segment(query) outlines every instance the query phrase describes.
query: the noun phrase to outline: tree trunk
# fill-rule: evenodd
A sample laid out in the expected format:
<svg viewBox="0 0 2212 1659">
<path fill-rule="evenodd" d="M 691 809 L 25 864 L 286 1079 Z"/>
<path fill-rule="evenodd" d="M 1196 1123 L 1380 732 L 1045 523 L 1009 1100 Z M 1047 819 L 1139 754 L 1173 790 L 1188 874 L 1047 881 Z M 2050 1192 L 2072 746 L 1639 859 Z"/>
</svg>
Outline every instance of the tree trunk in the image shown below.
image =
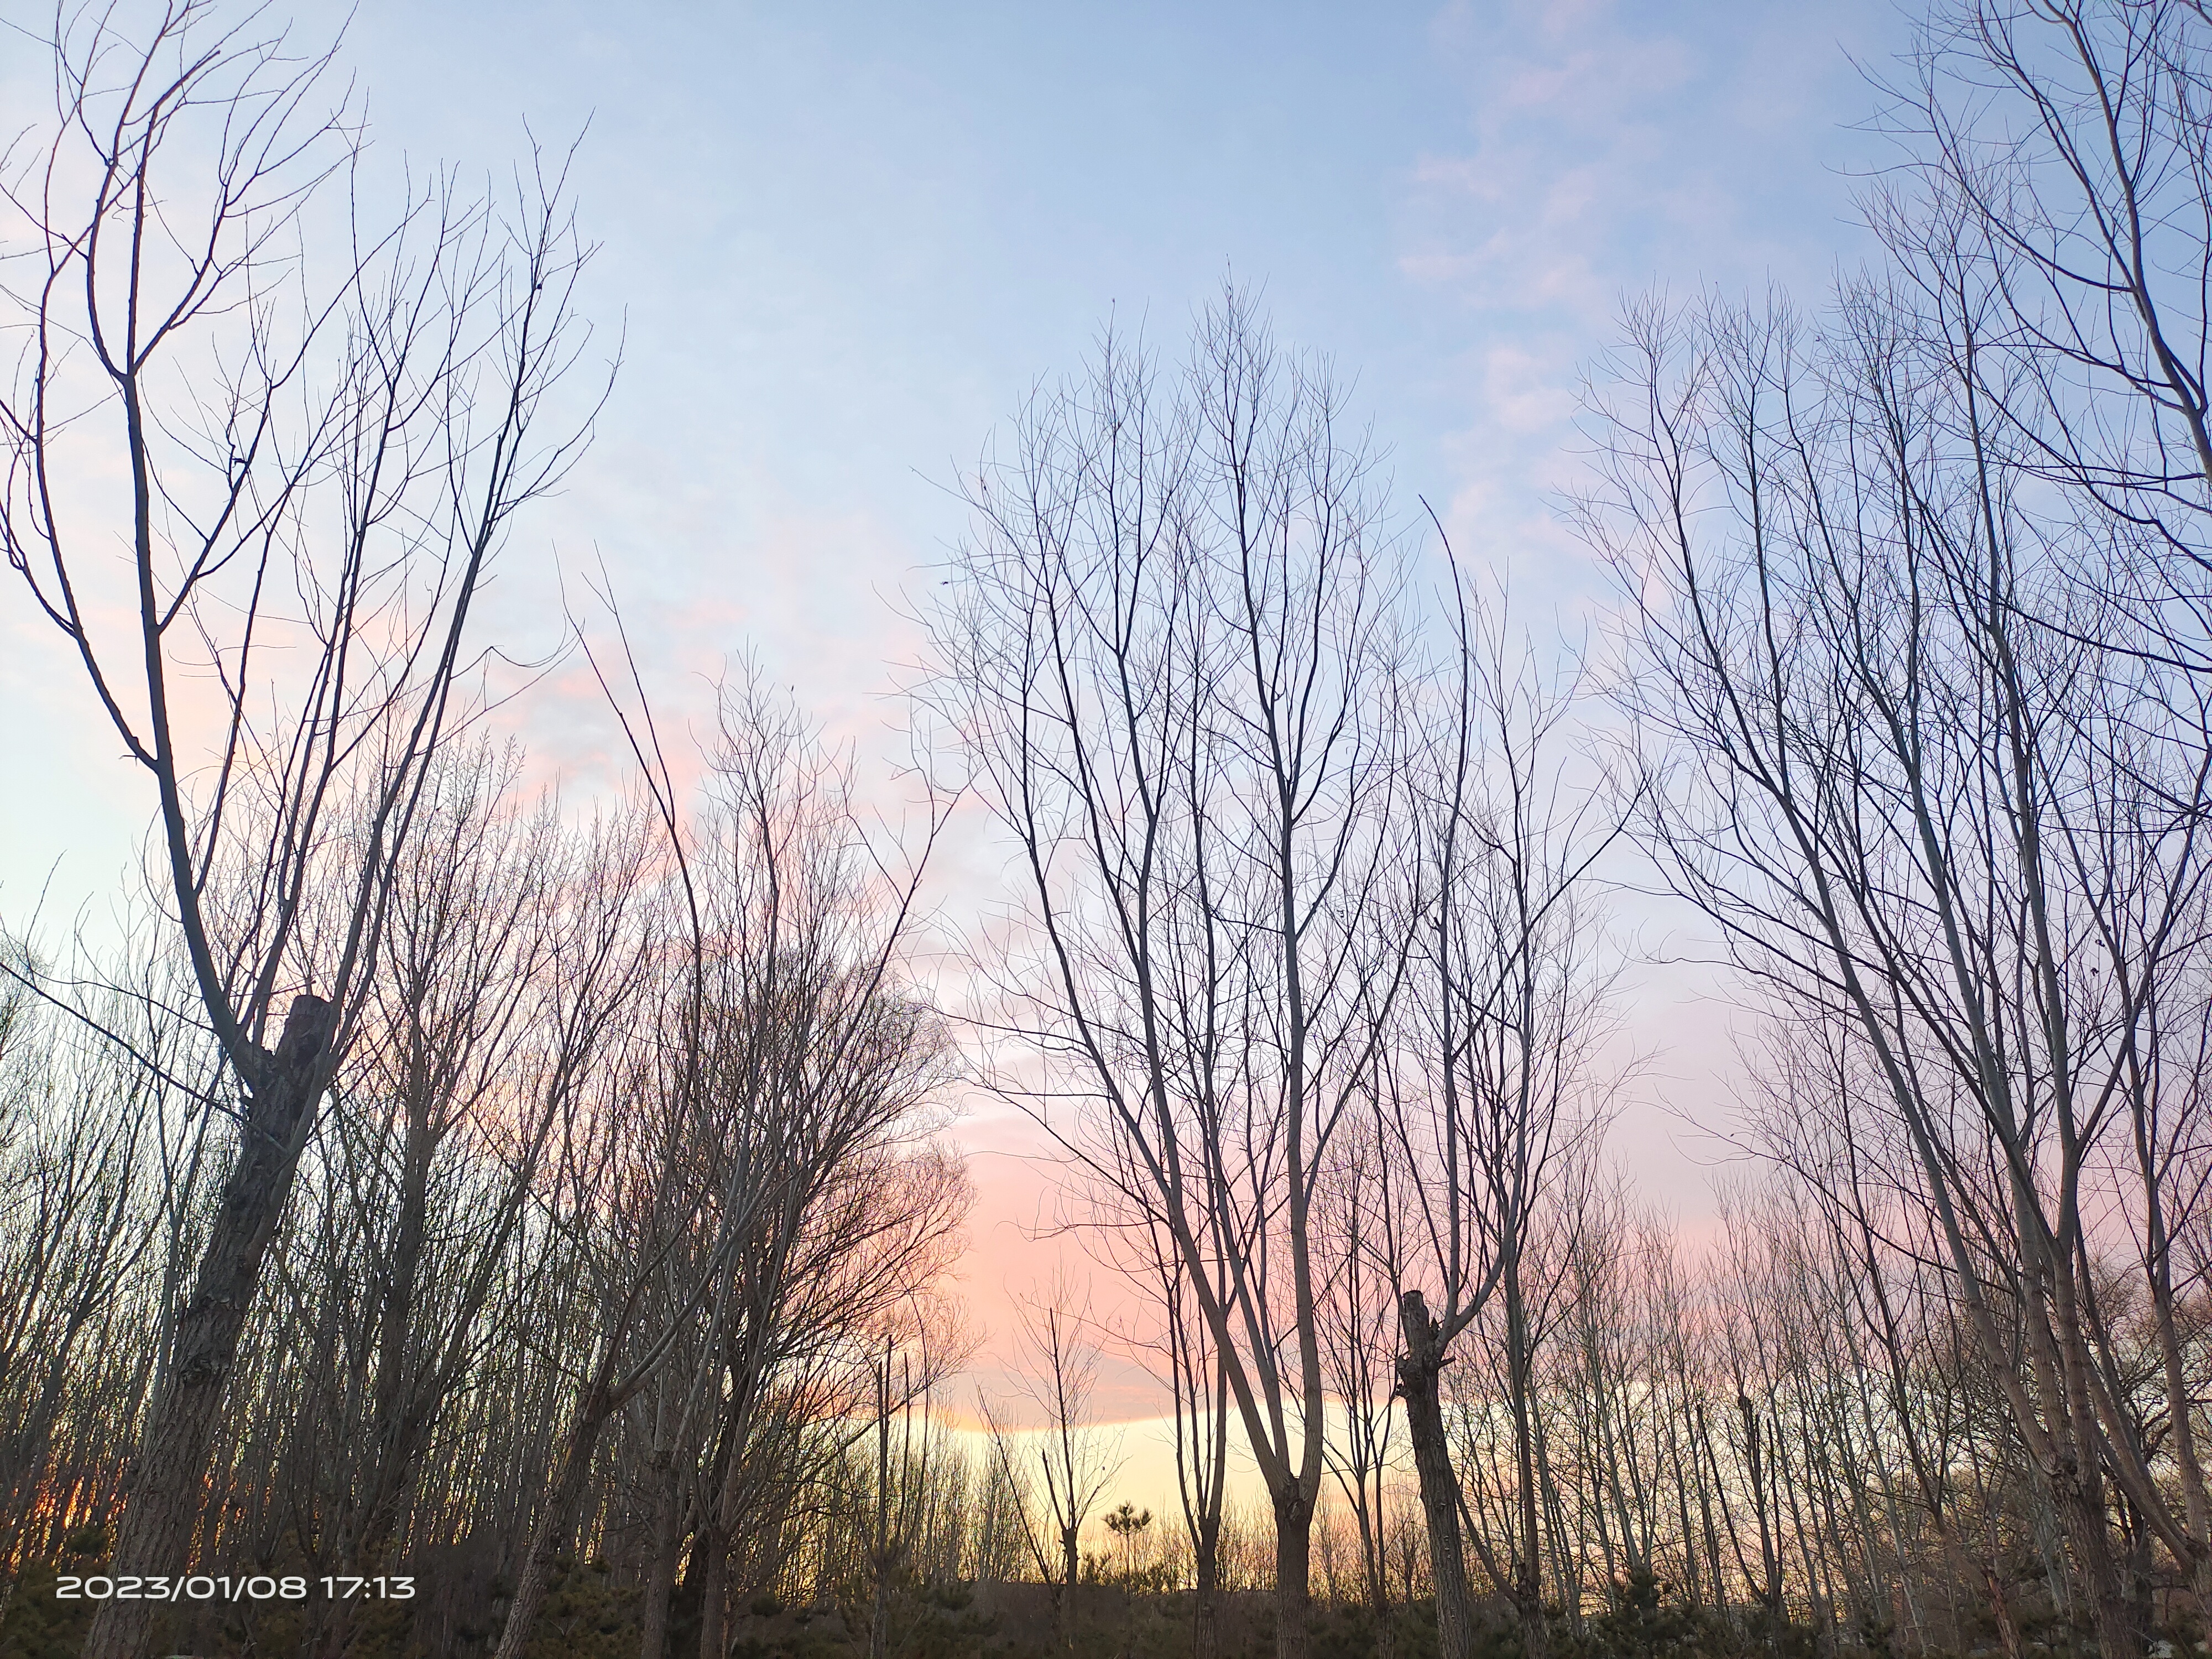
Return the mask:
<svg viewBox="0 0 2212 1659">
<path fill-rule="evenodd" d="M 1366 1547 L 1366 1583 L 1372 1644 L 1376 1659 L 1395 1659 L 1396 1647 L 1395 1620 L 1389 1590 L 1387 1571 L 1379 1540 L 1363 1540 Z"/>
<path fill-rule="evenodd" d="M 2007 1659 L 2023 1659 L 2023 1649 L 2020 1632 L 1995 1562 L 1991 1561 L 1983 1568 L 1985 1588 L 1990 1598 L 1991 1617 L 1997 1628 L 2001 1644 Z"/>
<path fill-rule="evenodd" d="M 1359 1539 L 1363 1580 L 1370 1622 L 1371 1641 L 1376 1659 L 1395 1659 L 1395 1632 L 1388 1582 L 1387 1546 L 1381 1534 L 1382 1495 L 1378 1490 L 1371 1502 L 1368 1496 L 1364 1472 L 1351 1489 L 1358 1494 L 1353 1506 Z"/>
<path fill-rule="evenodd" d="M 1312 1506 L 1301 1487 L 1286 1499 L 1279 1497 L 1274 1505 L 1277 1532 L 1275 1602 L 1276 1619 L 1275 1659 L 1306 1659 L 1309 1647 L 1310 1598 L 1310 1534 Z"/>
<path fill-rule="evenodd" d="M 147 1418 L 135 1466 L 126 1479 L 112 1560 L 117 1575 L 164 1576 L 188 1572 L 204 1498 L 209 1460 L 238 1345 L 269 1247 L 283 1216 L 295 1173 L 298 1140 L 327 1079 L 322 1063 L 336 1025 L 333 1006 L 321 998 L 303 994 L 293 999 L 279 1043 L 249 1100 L 239 1146 L 190 1296 L 178 1315 L 163 1382 Z M 98 1604 L 82 1651 L 85 1659 L 137 1659 L 148 1635 L 153 1602 L 111 1599 Z"/>
<path fill-rule="evenodd" d="M 555 1566 L 571 1542 L 599 1434 L 612 1410 L 601 1383 L 594 1387 L 580 1403 L 562 1449 L 559 1477 L 541 1515 L 527 1551 L 495 1659 L 519 1659 L 530 1641 L 547 1595 Z"/>
<path fill-rule="evenodd" d="M 875 1374 L 877 1397 L 876 1426 L 878 1444 L 875 1534 L 872 1559 L 873 1578 L 869 1651 L 871 1659 L 886 1659 L 888 1642 L 888 1595 L 890 1563 L 890 1340 L 887 1338 L 884 1358 Z"/>
<path fill-rule="evenodd" d="M 2063 1523 L 2089 1597 L 2101 1659 L 2142 1659 L 2147 1634 L 2136 1629 L 2118 1564 L 2113 1559 L 2108 1519 L 2100 1496 L 2085 1489 L 2085 1482 L 2071 1475 L 2054 1483 Z"/>
<path fill-rule="evenodd" d="M 1538 1558 L 1533 1548 L 1516 1558 L 1513 1599 L 1522 1634 L 1523 1659 L 1545 1659 L 1549 1651 L 1549 1633 L 1545 1611 Z"/>
<path fill-rule="evenodd" d="M 1071 1650 L 1074 1648 L 1077 1622 L 1076 1598 L 1080 1570 L 1079 1528 L 1064 1526 L 1061 1529 L 1061 1547 L 1064 1592 L 1060 1602 L 1060 1638 L 1063 1648 Z"/>
<path fill-rule="evenodd" d="M 1218 1604 L 1219 1577 L 1218 1522 L 1210 1534 L 1198 1540 L 1195 1553 L 1195 1588 L 1194 1608 L 1193 1645 L 1194 1659 L 1219 1659 L 1218 1612 Z"/>
<path fill-rule="evenodd" d="M 1547 1659 L 1549 1646 L 1543 1600 L 1539 1498 L 1533 1417 L 1532 1346 L 1521 1292 L 1517 1254 L 1510 1263 L 1504 1278 L 1509 1345 L 1508 1366 L 1519 1485 L 1520 1540 L 1515 1552 L 1513 1595 L 1522 1634 L 1522 1659 Z"/>
<path fill-rule="evenodd" d="M 718 1512 L 710 1522 L 700 1527 L 694 1558 L 701 1586 L 699 1659 L 725 1659 L 727 1646 L 726 1620 L 729 1571 L 730 1534 L 720 1524 Z"/>
<path fill-rule="evenodd" d="M 679 1486 L 674 1478 L 671 1456 L 657 1456 L 652 1464 L 655 1482 L 652 1555 L 640 1613 L 641 1635 L 638 1659 L 664 1659 L 670 1611 L 683 1547 L 683 1503 Z"/>
<path fill-rule="evenodd" d="M 2197 1448 L 2194 1398 L 2187 1372 L 2187 1358 L 2178 1328 L 2163 1207 L 2155 1178 L 2144 1181 L 2149 1232 L 2152 1301 L 2169 1406 L 2172 1444 L 2190 1540 L 2196 1547 L 2194 1558 L 2183 1563 L 2201 1621 L 2212 1626 L 2212 1504 L 2208 1504 L 2203 1472 Z"/>
<path fill-rule="evenodd" d="M 379 1322 L 372 1420 L 366 1440 L 371 1453 L 356 1490 L 356 1509 L 342 1528 L 335 1553 L 337 1571 L 346 1575 L 373 1573 L 380 1568 L 398 1521 L 438 1401 L 422 1397 L 408 1368 L 427 1227 L 428 1167 L 435 1148 L 421 1101 L 411 1102 L 404 1160 L 398 1223 L 392 1248 L 390 1285 Z M 330 1601 L 322 1659 L 343 1659 L 352 1645 L 366 1607 L 349 1599 Z"/>
<path fill-rule="evenodd" d="M 1398 1363 L 1399 1391 L 1405 1402 L 1407 1426 L 1431 1547 L 1431 1574 L 1436 1592 L 1439 1659 L 1471 1659 L 1473 1624 L 1460 1517 L 1457 1479 L 1451 1464 L 1440 1401 L 1440 1372 L 1443 1360 L 1435 1324 L 1419 1291 L 1407 1291 L 1401 1300 L 1401 1322 L 1404 1352 Z"/>
</svg>

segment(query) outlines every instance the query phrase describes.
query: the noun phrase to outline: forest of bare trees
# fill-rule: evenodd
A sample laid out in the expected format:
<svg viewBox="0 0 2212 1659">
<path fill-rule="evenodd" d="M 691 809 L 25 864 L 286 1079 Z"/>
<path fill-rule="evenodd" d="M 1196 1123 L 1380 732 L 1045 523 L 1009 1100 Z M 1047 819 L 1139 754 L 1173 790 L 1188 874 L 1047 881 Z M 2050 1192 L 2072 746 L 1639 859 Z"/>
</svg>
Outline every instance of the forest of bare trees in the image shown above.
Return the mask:
<svg viewBox="0 0 2212 1659">
<path fill-rule="evenodd" d="M 9 891 L 0 950 L 0 1656 L 923 1656 L 1649 1659 L 1691 1655 L 2172 1657 L 2212 1626 L 2212 18 L 2191 0 L 1945 0 L 1869 93 L 1890 157 L 1859 196 L 1881 254 L 1822 293 L 1639 300 L 1584 382 L 1584 482 L 1559 506 L 1611 580 L 1610 605 L 1572 635 L 1393 487 L 1346 374 L 1279 337 L 1251 289 L 1225 283 L 1182 340 L 1114 325 L 955 481 L 968 532 L 931 577 L 899 707 L 916 763 L 882 778 L 755 666 L 726 672 L 704 729 L 666 720 L 607 581 L 529 639 L 485 595 L 586 454 L 619 356 L 587 325 L 591 260 L 561 151 L 538 146 L 493 189 L 379 168 L 336 49 L 305 48 L 266 10 L 179 0 L 145 21 L 65 6 L 44 34 L 53 102 L 8 142 L 0 199 L 0 530 L 25 616 L 57 635 L 150 826 L 112 931 L 64 928 Z M 1686 1224 L 1623 1164 L 1612 1130 L 1669 1090 L 1628 1015 L 1655 917 L 1717 963 L 1741 1052 L 1710 1224 Z M 974 1184 L 955 1125 L 975 1101 L 1012 1108 L 1048 1143 L 1064 1266 L 995 1334 L 963 1301 Z M 508 716 L 558 661 L 597 688 L 618 782 L 589 800 L 544 786 Z M 933 858 L 955 836 L 992 848 L 1000 890 L 963 894 Z M 1156 1424 L 1109 1413 L 1109 1368 L 1158 1382 Z M 1170 1447 L 1172 1486 L 1131 1484 L 1138 1433 Z"/>
</svg>

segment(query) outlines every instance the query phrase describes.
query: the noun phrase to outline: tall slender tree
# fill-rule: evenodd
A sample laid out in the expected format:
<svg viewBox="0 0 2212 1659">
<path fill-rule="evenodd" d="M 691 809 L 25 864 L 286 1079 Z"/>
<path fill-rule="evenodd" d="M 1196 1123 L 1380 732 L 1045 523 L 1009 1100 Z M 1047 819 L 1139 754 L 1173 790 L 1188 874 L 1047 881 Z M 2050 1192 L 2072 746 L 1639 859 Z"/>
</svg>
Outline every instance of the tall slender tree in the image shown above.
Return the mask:
<svg viewBox="0 0 2212 1659">
<path fill-rule="evenodd" d="M 1406 660 L 1397 544 L 1386 527 L 1364 442 L 1346 428 L 1341 393 L 1321 362 L 1280 351 L 1245 295 L 1232 289 L 1206 310 L 1178 383 L 1128 341 L 1109 334 L 1089 374 L 1035 402 L 1017 428 L 1017 453 L 968 481 L 975 532 L 953 559 L 947 599 L 930 619 L 939 670 L 922 696 L 945 720 L 978 795 L 1012 840 L 1025 896 L 1018 951 L 989 974 L 1006 995 L 995 1018 L 1051 1069 L 1047 1091 L 1014 1090 L 1098 1180 L 1137 1179 L 1140 1206 L 1159 1215 L 1217 1352 L 1276 1518 L 1278 1646 L 1287 1659 L 1306 1652 L 1310 1534 L 1325 1471 L 1325 1377 L 1313 1232 L 1316 1185 L 1329 1142 L 1379 1057 L 1406 954 L 1397 906 Z"/>
<path fill-rule="evenodd" d="M 231 1079 L 210 1104 L 228 1124 L 216 1218 L 179 1305 L 118 1522 L 114 1565 L 125 1573 L 174 1572 L 189 1562 L 205 1473 L 222 1438 L 222 1398 L 319 1103 L 362 1023 L 400 858 L 420 815 L 429 762 L 471 709 L 475 604 L 519 510 L 560 479 L 589 429 L 588 407 L 548 441 L 540 418 L 586 338 L 572 305 L 585 254 L 568 218 L 560 168 L 526 170 L 508 208 L 465 196 L 446 174 L 404 191 L 378 221 L 357 125 L 343 110 L 327 51 L 301 51 L 262 13 L 179 0 L 133 35 L 111 8 L 61 8 L 51 42 L 54 106 L 9 160 L 6 325 L 23 340 L 0 397 L 0 542 L 36 605 L 60 632 L 154 804 L 168 913 Z M 143 1639 L 145 1605 L 118 1600 L 101 1606 L 88 1652 L 127 1659 Z M 308 249 L 345 248 L 331 281 Z M 127 551 L 116 581 L 106 550 Z"/>
</svg>

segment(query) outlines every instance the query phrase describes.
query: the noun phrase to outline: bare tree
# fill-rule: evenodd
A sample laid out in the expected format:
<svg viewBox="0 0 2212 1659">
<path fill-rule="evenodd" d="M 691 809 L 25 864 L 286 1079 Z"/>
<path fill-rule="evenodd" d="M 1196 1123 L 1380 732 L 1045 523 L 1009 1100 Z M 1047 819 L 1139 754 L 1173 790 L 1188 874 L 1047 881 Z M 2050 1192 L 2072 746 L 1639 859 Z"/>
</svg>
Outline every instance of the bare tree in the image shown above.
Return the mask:
<svg viewBox="0 0 2212 1659">
<path fill-rule="evenodd" d="M 1109 334 L 1090 376 L 1033 404 L 1018 431 L 1018 454 L 969 481 L 976 538 L 956 556 L 950 596 L 930 620 L 939 671 L 923 691 L 963 749 L 977 793 L 1015 841 L 1028 933 L 993 978 L 1006 995 L 1003 1029 L 1051 1069 L 1046 1091 L 1006 1081 L 1100 1182 L 1138 1177 L 1137 1209 L 1159 1214 L 1210 1334 L 1276 1516 L 1278 1643 L 1287 1659 L 1306 1651 L 1309 1534 L 1324 1474 L 1325 1391 L 1311 1225 L 1316 1181 L 1330 1139 L 1379 1052 L 1406 951 L 1389 914 L 1401 871 L 1397 814 L 1404 659 L 1395 550 L 1370 483 L 1368 453 L 1344 432 L 1340 395 L 1321 363 L 1279 353 L 1245 296 L 1232 290 L 1205 313 L 1180 387 L 1164 386 L 1152 359 Z M 1230 1295 L 1218 1292 L 1214 1264 L 1227 1264 Z"/>
<path fill-rule="evenodd" d="M 1075 1591 L 1081 1577 L 1080 1534 L 1121 1466 L 1119 1436 L 1097 1421 L 1094 1398 L 1102 1355 L 1086 1306 L 1063 1279 L 1024 1304 L 1018 1334 L 1024 1395 L 1042 1422 L 1027 1431 L 1006 1422 L 987 1398 L 980 1401 L 999 1467 L 1015 1502 L 1032 1560 L 1053 1594 L 1063 1646 L 1073 1646 L 1077 1620 Z M 1018 1433 L 1030 1437 L 1027 1450 L 1017 1446 Z"/>
<path fill-rule="evenodd" d="M 869 1642 L 870 1659 L 889 1659 L 892 1639 L 892 1597 L 896 1581 L 909 1565 L 921 1531 L 921 1512 L 931 1498 L 933 1478 L 944 1475 L 942 1436 L 930 1408 L 934 1389 L 968 1357 L 969 1340 L 950 1308 L 916 1297 L 885 1329 L 869 1357 L 874 1407 L 874 1522 L 870 1556 L 872 1598 Z"/>
<path fill-rule="evenodd" d="M 2144 1638 L 2108 1507 L 2113 1489 L 2202 1586 L 2209 1540 L 2154 1474 L 2144 1424 L 2127 1408 L 2122 1351 L 2094 1261 L 2106 1202 L 2132 1204 L 2102 1180 L 2136 1077 L 2191 1003 L 2206 875 L 2201 838 L 2212 726 L 2198 682 L 2138 653 L 2099 646 L 2107 618 L 2071 581 L 2079 537 L 2033 514 L 1977 397 L 1881 291 L 1850 295 L 1829 336 L 1717 307 L 1686 334 L 1644 315 L 1629 392 L 1614 405 L 1615 495 L 1589 516 L 1638 594 L 1645 673 L 1630 694 L 1645 732 L 1673 738 L 1647 830 L 1680 890 L 1723 929 L 1739 962 L 1806 1018 L 1834 1021 L 1862 1050 L 1914 1158 L 1916 1182 L 1987 1365 L 2080 1563 L 2106 1653 L 2133 1654 Z"/>
<path fill-rule="evenodd" d="M 1218 1659 L 1221 1545 L 1231 1421 L 1227 1376 L 1188 1284 L 1187 1272 L 1165 1219 L 1153 1205 L 1132 1223 L 1114 1221 L 1133 1196 L 1149 1202 L 1149 1184 L 1127 1171 L 1113 1187 L 1091 1196 L 1091 1218 L 1121 1258 L 1124 1273 L 1149 1300 L 1157 1322 L 1151 1334 L 1133 1336 L 1153 1374 L 1168 1389 L 1174 1438 L 1178 1503 L 1192 1558 L 1194 1659 Z M 1217 1254 L 1208 1263 L 1216 1299 L 1225 1302 L 1232 1291 L 1230 1265 Z"/>
<path fill-rule="evenodd" d="M 2212 402 L 2208 402 L 2208 351 L 2212 351 L 2212 20 L 2191 0 L 2132 0 L 2113 6 L 2063 0 L 1939 0 L 1896 72 L 1875 82 L 1885 100 L 1877 123 L 1899 143 L 1904 166 L 1883 170 L 1863 205 L 1916 298 L 1921 325 L 1978 403 L 1977 416 L 2024 471 L 2061 485 L 2088 517 L 2133 526 L 2148 545 L 2126 538 L 2119 558 L 2085 557 L 2075 579 L 2124 610 L 2157 647 L 2199 674 L 2210 671 L 2207 538 L 2212 516 Z"/>
<path fill-rule="evenodd" d="M 136 983 L 81 986 L 68 1005 L 52 1005 L 58 977 L 23 954 L 13 998 L 0 999 L 0 1469 L 8 1508 L 0 1513 L 0 1556 L 53 1547 L 62 1530 L 92 1518 L 56 1498 L 71 1484 L 55 1466 L 53 1436 L 77 1389 L 91 1389 L 87 1362 L 137 1359 L 117 1321 L 143 1322 L 149 1309 L 137 1291 L 171 1232 L 161 1194 L 166 1163 L 189 1154 L 216 1059 L 198 1034 L 170 1018 L 165 1001 L 178 990 L 161 958 L 133 964 Z M 123 1401 L 122 1427 L 131 1426 L 137 1401 Z"/>
<path fill-rule="evenodd" d="M 221 1204 L 176 1323 L 119 1525 L 115 1565 L 124 1572 L 177 1571 L 188 1553 L 236 1345 L 323 1091 L 361 1022 L 399 855 L 414 828 L 429 759 L 470 708 L 468 623 L 515 512 L 558 481 L 589 422 L 547 443 L 534 434 L 547 399 L 583 343 L 570 304 L 582 260 L 555 173 L 524 176 L 511 214 L 459 194 L 447 178 L 410 191 L 382 225 L 344 211 L 374 188 L 359 171 L 359 133 L 341 112 L 322 115 L 330 55 L 300 52 L 256 12 L 227 22 L 207 4 L 177 3 L 134 40 L 105 9 L 63 9 L 52 42 L 55 107 L 9 158 L 6 325 L 19 343 L 0 410 L 8 465 L 0 526 L 9 563 L 82 661 L 89 688 L 156 801 L 169 907 L 207 1018 L 241 1092 Z M 104 1603 L 88 1651 L 121 1659 L 141 1640 L 143 1604 Z M 313 280 L 326 237 L 345 250 L 335 283 Z M 306 936 L 310 906 L 330 906 L 327 948 Z M 127 549 L 122 587 L 106 579 L 107 547 Z M 332 821 L 364 801 L 362 832 Z"/>
<path fill-rule="evenodd" d="M 1328 1447 L 1329 1470 L 1352 1514 L 1359 1548 L 1361 1580 L 1377 1659 L 1393 1659 L 1396 1639 L 1384 1534 L 1390 1492 L 1403 1474 L 1393 1440 L 1395 1425 L 1397 1289 L 1404 1281 L 1396 1176 L 1374 1119 L 1348 1126 L 1335 1145 L 1323 1187 L 1320 1237 L 1329 1288 L 1322 1309 L 1325 1357 L 1341 1422 Z"/>
<path fill-rule="evenodd" d="M 749 684 L 726 687 L 708 811 L 686 826 L 661 768 L 657 800 L 672 849 L 662 983 L 653 1037 L 623 1083 L 627 1097 L 593 1123 L 571 1169 L 577 1224 L 603 1231 L 599 1330 L 578 1376 L 550 1492 L 541 1505 L 499 1650 L 501 1659 L 523 1652 L 556 1563 L 574 1535 L 599 1437 L 688 1338 L 704 1358 L 678 1425 L 715 1424 L 716 1449 L 696 1488 L 703 1565 L 719 1585 L 738 1489 L 732 1472 L 793 1327 L 784 1318 L 826 1196 L 894 1142 L 927 1133 L 943 1048 L 936 1024 L 898 981 L 927 850 L 942 819 L 933 812 L 921 854 L 902 869 L 862 823 L 848 769 L 822 750 L 798 714 Z M 966 1212 L 964 1179 L 952 1178 L 916 1211 L 872 1217 L 880 1235 L 919 1234 L 909 1269 L 931 1261 Z M 902 1294 L 913 1280 L 891 1279 L 873 1295 Z"/>
<path fill-rule="evenodd" d="M 1419 969 L 1401 1006 L 1406 1037 L 1376 1092 L 1379 1137 L 1398 1164 L 1403 1231 L 1399 1387 L 1429 1533 L 1442 1653 L 1466 1659 L 1475 1637 L 1459 1517 L 1463 1500 L 1448 1444 L 1439 1383 L 1455 1344 L 1500 1297 L 1508 1407 L 1514 1425 L 1520 1504 L 1511 1517 L 1510 1568 L 1500 1581 L 1518 1610 L 1526 1651 L 1538 1656 L 1546 1644 L 1533 1391 L 1538 1327 L 1526 1264 L 1540 1212 L 1577 1143 L 1602 1123 L 1605 1092 L 1596 1061 L 1609 1031 L 1609 983 L 1589 908 L 1590 867 L 1616 836 L 1620 820 L 1594 775 L 1578 776 L 1565 751 L 1580 675 L 1572 661 L 1544 662 L 1534 641 L 1513 642 L 1504 604 L 1485 607 L 1454 568 L 1449 655 L 1416 763 L 1421 871 L 1413 917 Z"/>
<path fill-rule="evenodd" d="M 337 1574 L 356 1574 L 381 1564 L 398 1530 L 425 1450 L 483 1340 L 482 1322 L 500 1267 L 540 1187 L 554 1139 L 567 1129 L 604 1056 L 620 1047 L 614 1027 L 634 1007 L 645 960 L 636 944 L 634 907 L 643 875 L 635 837 L 617 824 L 564 836 L 546 799 L 526 816 L 511 798 L 519 757 L 480 747 L 451 751 L 434 763 L 421 819 L 397 871 L 386 944 L 354 1064 L 341 1074 L 346 1103 L 326 1120 L 323 1139 L 325 1226 L 311 1322 L 358 1321 L 358 1335 L 335 1346 L 328 1364 L 303 1367 L 329 1413 L 320 1445 L 337 1468 L 311 1466 L 318 1492 L 299 1504 L 308 1559 Z M 330 1607 L 326 1650 L 344 1652 L 356 1607 L 337 1601 Z"/>
</svg>

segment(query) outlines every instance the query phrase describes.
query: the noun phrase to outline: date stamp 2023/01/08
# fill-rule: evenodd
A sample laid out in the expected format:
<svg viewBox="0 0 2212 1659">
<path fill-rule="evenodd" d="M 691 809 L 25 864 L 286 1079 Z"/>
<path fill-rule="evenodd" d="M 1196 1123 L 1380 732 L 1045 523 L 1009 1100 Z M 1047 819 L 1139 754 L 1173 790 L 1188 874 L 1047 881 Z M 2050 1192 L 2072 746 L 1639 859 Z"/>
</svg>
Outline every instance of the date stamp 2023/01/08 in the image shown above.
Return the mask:
<svg viewBox="0 0 2212 1659">
<path fill-rule="evenodd" d="M 134 1600 L 185 1603 L 325 1600 L 408 1600 L 415 1595 L 415 1580 L 410 1576 L 232 1576 L 228 1575 L 64 1576 L 56 1578 L 56 1600 Z"/>
</svg>

